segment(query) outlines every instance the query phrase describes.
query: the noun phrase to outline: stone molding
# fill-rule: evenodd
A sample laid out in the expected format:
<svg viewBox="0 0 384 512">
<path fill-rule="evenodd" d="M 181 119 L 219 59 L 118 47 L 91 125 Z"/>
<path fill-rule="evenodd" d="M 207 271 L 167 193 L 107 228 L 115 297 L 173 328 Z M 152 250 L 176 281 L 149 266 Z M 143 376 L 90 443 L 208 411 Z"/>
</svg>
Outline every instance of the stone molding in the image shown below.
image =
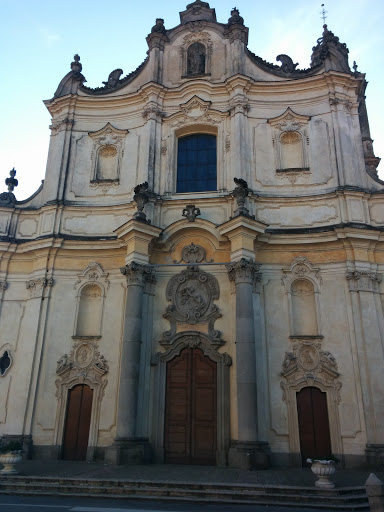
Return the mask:
<svg viewBox="0 0 384 512">
<path fill-rule="evenodd" d="M 207 335 L 199 332 L 190 331 L 178 334 L 175 339 L 175 343 L 164 352 L 160 352 L 154 355 L 151 362 L 154 372 L 153 415 L 151 443 L 154 451 L 154 458 L 157 463 L 164 463 L 164 435 L 166 392 L 166 385 L 167 363 L 180 354 L 183 349 L 188 348 L 196 348 L 201 349 L 205 356 L 209 357 L 213 361 L 217 363 L 217 465 L 221 466 L 225 466 L 227 462 L 227 456 L 230 440 L 230 429 L 229 420 L 230 416 L 229 401 L 230 394 L 229 389 L 229 372 L 232 360 L 228 353 L 220 353 L 212 346 L 211 341 Z"/>
<path fill-rule="evenodd" d="M 89 263 L 82 273 L 76 275 L 78 278 L 74 286 L 76 290 L 78 287 L 83 288 L 84 284 L 95 283 L 101 286 L 104 292 L 105 292 L 109 289 L 110 283 L 108 279 L 109 273 L 105 272 L 100 264 L 94 261 Z"/>
<path fill-rule="evenodd" d="M 251 260 L 248 260 L 242 257 L 239 261 L 232 263 L 226 265 L 227 270 L 230 281 L 234 281 L 236 285 L 241 283 L 245 283 L 249 284 L 256 285 L 256 283 L 261 281 L 262 275 L 259 271 L 261 265 L 256 263 Z"/>
<path fill-rule="evenodd" d="M 113 126 L 108 122 L 103 128 L 97 131 L 88 133 L 89 137 L 93 140 L 93 145 L 91 154 L 92 170 L 90 182 L 93 186 L 95 181 L 103 184 L 104 180 L 97 176 L 97 172 L 99 153 L 103 148 L 108 147 L 116 148 L 115 149 L 117 156 L 116 163 L 115 176 L 113 176 L 111 180 L 105 180 L 105 185 L 111 185 L 115 179 L 117 183 L 119 182 L 121 165 L 124 154 L 124 148 L 125 138 L 129 131 L 118 129 Z"/>
<path fill-rule="evenodd" d="M 340 393 L 341 383 L 339 379 L 338 367 L 335 359 L 330 352 L 321 350 L 321 337 L 306 337 L 292 337 L 294 351 L 285 353 L 285 357 L 282 366 L 282 371 L 281 375 L 286 379 L 286 383 L 282 383 L 283 395 L 283 400 L 287 402 L 286 391 L 286 387 L 295 385 L 299 382 L 306 382 L 310 386 L 319 381 L 323 382 L 326 385 L 331 385 L 335 388 L 337 397 L 337 402 L 341 402 Z"/>
<path fill-rule="evenodd" d="M 140 264 L 133 261 L 129 264 L 124 267 L 120 268 L 121 273 L 126 277 L 127 286 L 137 285 L 135 286 L 144 286 L 146 282 L 155 283 L 155 277 L 153 267 L 149 265 Z"/>
<path fill-rule="evenodd" d="M 291 453 L 300 453 L 300 445 L 296 395 L 302 388 L 313 386 L 326 393 L 332 449 L 334 453 L 343 453 L 343 448 L 339 415 L 339 405 L 341 401 L 340 390 L 342 386 L 336 360 L 330 352 L 321 350 L 321 337 L 303 337 L 293 338 L 293 352 L 285 352 L 281 375 L 285 379 L 280 384 L 283 394 L 283 401 L 287 404 L 288 422 L 289 448 Z"/>
<path fill-rule="evenodd" d="M 69 355 L 65 354 L 57 361 L 57 366 L 56 371 L 58 378 L 55 382 L 56 386 L 57 408 L 57 412 L 55 425 L 54 442 L 58 446 L 62 445 L 64 434 L 64 428 L 68 397 L 68 391 L 78 384 L 84 384 L 89 386 L 93 391 L 93 395 L 91 417 L 88 446 L 93 448 L 97 446 L 101 401 L 104 395 L 105 388 L 107 384 L 106 375 L 109 371 L 109 367 L 105 358 L 100 353 L 96 342 L 92 340 L 85 341 L 76 341 Z M 88 451 L 87 458 L 93 458 L 93 454 Z"/>
<path fill-rule="evenodd" d="M 26 282 L 26 287 L 29 293 L 29 298 L 39 298 L 43 297 L 45 288 L 53 286 L 54 282 L 53 278 L 39 278 L 37 279 L 33 279 L 29 281 Z"/>
<path fill-rule="evenodd" d="M 164 316 L 170 323 L 170 329 L 164 332 L 160 344 L 167 346 L 171 345 L 175 343 L 177 328 L 179 324 L 185 324 L 190 326 L 198 324 L 207 324 L 208 336 L 212 345 L 219 346 L 225 342 L 221 339 L 221 332 L 214 329 L 214 324 L 216 320 L 222 316 L 217 306 L 212 301 L 219 299 L 220 291 L 218 281 L 214 276 L 203 271 L 194 265 L 189 265 L 185 270 L 171 278 L 168 283 L 166 290 L 166 299 L 172 303 L 167 308 Z"/>
<path fill-rule="evenodd" d="M 374 272 L 366 271 L 348 271 L 346 274 L 346 278 L 348 281 L 350 291 L 361 291 L 379 293 L 379 287 L 382 280 L 382 275 L 378 273 Z"/>
<path fill-rule="evenodd" d="M 293 261 L 290 266 L 290 267 L 286 269 L 282 269 L 283 275 L 281 279 L 281 283 L 285 288 L 287 293 L 291 293 L 291 286 L 294 281 L 298 279 L 307 279 L 311 281 L 314 286 L 315 293 L 320 291 L 320 288 L 323 283 L 319 268 L 314 267 L 311 263 L 306 257 L 302 256 L 297 256 Z"/>
</svg>

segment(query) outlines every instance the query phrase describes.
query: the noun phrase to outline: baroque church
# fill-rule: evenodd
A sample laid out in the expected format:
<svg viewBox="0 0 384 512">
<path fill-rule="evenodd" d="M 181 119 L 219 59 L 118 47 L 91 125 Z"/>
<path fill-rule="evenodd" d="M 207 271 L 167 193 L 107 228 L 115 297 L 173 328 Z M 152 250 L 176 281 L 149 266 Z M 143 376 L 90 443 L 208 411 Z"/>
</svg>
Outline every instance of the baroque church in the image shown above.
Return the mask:
<svg viewBox="0 0 384 512">
<path fill-rule="evenodd" d="M 148 55 L 140 66 L 125 77 L 121 69 L 113 70 L 101 88 L 86 88 L 79 55 L 75 55 L 69 73 L 62 79 L 52 99 L 44 102 L 52 118 L 46 177 L 40 188 L 27 200 L 17 201 L 14 192 L 17 181 L 12 170 L 0 199 L 0 435 L 22 439 L 28 458 L 99 459 L 118 464 L 159 463 L 202 464 L 249 468 L 304 464 L 307 457 L 337 455 L 347 468 L 384 463 L 383 353 L 384 349 L 384 182 L 379 180 L 365 103 L 366 78 L 348 60 L 348 47 L 326 27 L 313 48 L 310 68 L 300 70 L 288 55 L 280 54 L 272 65 L 248 49 L 248 29 L 236 7 L 226 23 L 219 22 L 209 3 L 196 0 L 180 13 L 180 24 L 170 29 L 158 18 L 147 38 Z"/>
</svg>

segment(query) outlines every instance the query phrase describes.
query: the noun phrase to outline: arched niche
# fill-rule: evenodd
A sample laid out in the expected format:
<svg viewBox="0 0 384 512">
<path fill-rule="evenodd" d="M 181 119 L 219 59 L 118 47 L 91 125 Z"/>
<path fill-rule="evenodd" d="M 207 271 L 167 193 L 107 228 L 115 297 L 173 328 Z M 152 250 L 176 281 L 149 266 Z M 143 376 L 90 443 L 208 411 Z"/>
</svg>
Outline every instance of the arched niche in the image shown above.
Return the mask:
<svg viewBox="0 0 384 512">
<path fill-rule="evenodd" d="M 78 305 L 75 335 L 79 337 L 84 336 L 99 336 L 101 329 L 101 321 L 103 305 L 103 290 L 97 283 L 87 283 L 79 290 L 78 301 Z"/>
<path fill-rule="evenodd" d="M 205 45 L 199 42 L 194 42 L 188 47 L 187 52 L 187 76 L 197 76 L 202 75 L 206 73 L 206 49 Z"/>
<path fill-rule="evenodd" d="M 217 364 L 217 449 L 216 462 L 218 466 L 225 466 L 227 463 L 227 457 L 229 446 L 230 437 L 229 422 L 229 368 L 232 363 L 231 357 L 226 353 L 219 353 L 205 334 L 194 331 L 186 331 L 180 333 L 175 339 L 173 344 L 164 352 L 156 354 L 152 359 L 152 365 L 154 369 L 153 378 L 153 395 L 154 399 L 152 413 L 151 443 L 153 450 L 155 461 L 159 463 L 164 463 L 164 433 L 165 417 L 166 385 L 167 363 L 176 357 L 186 348 L 199 348 L 209 358 Z"/>
<path fill-rule="evenodd" d="M 290 292 L 291 296 L 292 326 L 292 336 L 317 336 L 318 332 L 317 311 L 316 306 L 314 285 L 311 281 L 307 279 L 300 278 L 295 280 L 291 284 L 291 288 Z"/>
<path fill-rule="evenodd" d="M 288 300 L 289 318 L 289 328 L 291 337 L 302 336 L 320 336 L 321 330 L 320 303 L 319 298 L 322 281 L 319 268 L 315 268 L 305 256 L 297 256 L 293 261 L 289 268 L 283 269 L 282 284 L 285 288 Z"/>
<path fill-rule="evenodd" d="M 118 150 L 115 145 L 108 144 L 110 145 L 101 146 L 98 150 L 97 154 L 96 173 L 96 180 L 114 180 L 118 179 Z"/>
<path fill-rule="evenodd" d="M 280 136 L 280 141 L 281 161 L 282 169 L 301 169 L 304 167 L 304 163 L 303 142 L 302 135 L 297 131 L 284 131 Z"/>
</svg>

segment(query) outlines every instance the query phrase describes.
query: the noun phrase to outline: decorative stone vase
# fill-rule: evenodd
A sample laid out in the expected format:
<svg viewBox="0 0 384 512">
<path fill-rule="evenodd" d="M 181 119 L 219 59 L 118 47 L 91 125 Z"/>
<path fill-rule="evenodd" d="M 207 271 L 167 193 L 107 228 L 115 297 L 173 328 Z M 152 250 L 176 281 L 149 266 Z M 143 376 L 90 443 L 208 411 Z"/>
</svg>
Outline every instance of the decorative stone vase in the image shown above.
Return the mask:
<svg viewBox="0 0 384 512">
<path fill-rule="evenodd" d="M 312 462 L 311 469 L 314 474 L 319 478 L 315 483 L 315 486 L 324 489 L 333 489 L 335 486 L 334 482 L 331 481 L 329 477 L 334 474 L 336 470 L 334 461 L 329 460 L 319 461 L 317 460 Z"/>
<path fill-rule="evenodd" d="M 18 474 L 18 472 L 15 468 L 14 465 L 22 461 L 22 455 L 20 451 L 9 451 L 11 452 L 0 453 L 0 462 L 4 467 L 0 471 L 0 475 L 11 475 Z"/>
</svg>

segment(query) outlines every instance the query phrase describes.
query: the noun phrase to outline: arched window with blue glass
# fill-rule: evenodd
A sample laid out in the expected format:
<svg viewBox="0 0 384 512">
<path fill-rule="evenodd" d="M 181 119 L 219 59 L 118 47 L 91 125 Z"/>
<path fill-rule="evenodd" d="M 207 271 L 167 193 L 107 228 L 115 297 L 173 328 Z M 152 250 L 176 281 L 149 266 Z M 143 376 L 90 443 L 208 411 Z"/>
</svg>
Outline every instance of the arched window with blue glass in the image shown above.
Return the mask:
<svg viewBox="0 0 384 512">
<path fill-rule="evenodd" d="M 217 190 L 217 152 L 216 135 L 200 133 L 183 136 L 178 139 L 177 179 L 176 191 L 179 193 L 188 192 L 196 192 L 213 191 Z"/>
</svg>

